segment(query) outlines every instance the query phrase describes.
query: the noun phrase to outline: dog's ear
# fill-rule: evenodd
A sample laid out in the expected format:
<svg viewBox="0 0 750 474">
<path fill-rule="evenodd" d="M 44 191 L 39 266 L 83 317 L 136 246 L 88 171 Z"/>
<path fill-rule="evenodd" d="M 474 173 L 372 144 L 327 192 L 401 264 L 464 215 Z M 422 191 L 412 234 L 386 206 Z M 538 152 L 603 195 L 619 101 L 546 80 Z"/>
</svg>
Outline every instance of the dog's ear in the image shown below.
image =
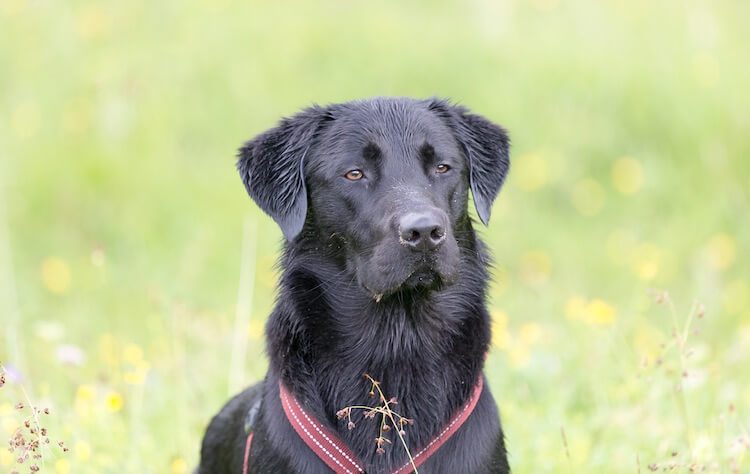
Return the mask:
<svg viewBox="0 0 750 474">
<path fill-rule="evenodd" d="M 469 166 L 469 180 L 476 210 L 479 217 L 484 224 L 488 224 L 491 212 L 492 204 L 500 189 L 509 170 L 510 165 L 509 154 L 510 140 L 506 131 L 501 127 L 478 115 L 470 113 L 466 108 L 453 105 L 443 100 L 434 99 L 428 103 L 429 109 L 440 116 L 452 129 L 467 158 Z"/>
<path fill-rule="evenodd" d="M 282 119 L 277 126 L 261 134 L 247 143 L 239 150 L 237 168 L 248 193 L 261 209 L 274 219 L 280 227 L 286 239 L 291 242 L 302 230 L 305 220 L 308 206 L 304 172 L 304 163 L 305 157 L 313 145 L 323 123 L 332 119 L 326 108 L 313 106 L 289 118 Z"/>
</svg>

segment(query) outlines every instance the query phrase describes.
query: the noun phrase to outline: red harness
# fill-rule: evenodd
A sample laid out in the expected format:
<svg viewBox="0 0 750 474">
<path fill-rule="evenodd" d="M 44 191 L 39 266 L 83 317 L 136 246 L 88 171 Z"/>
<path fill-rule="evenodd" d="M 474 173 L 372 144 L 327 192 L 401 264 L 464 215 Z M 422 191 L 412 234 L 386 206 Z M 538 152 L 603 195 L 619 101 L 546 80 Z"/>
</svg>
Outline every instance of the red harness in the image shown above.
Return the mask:
<svg viewBox="0 0 750 474">
<path fill-rule="evenodd" d="M 281 382 L 279 382 L 280 397 L 287 419 L 300 437 L 311 450 L 329 467 L 337 474 L 347 474 L 364 473 L 363 464 L 338 436 L 305 411 L 297 400 Z M 468 400 L 453 416 L 439 434 L 413 456 L 414 461 L 417 467 L 421 465 L 444 444 L 449 440 L 468 418 L 474 410 L 479 399 L 483 388 L 483 379 L 480 375 Z M 253 434 L 249 433 L 246 442 L 242 474 L 248 474 L 249 466 L 249 457 Z M 392 474 L 407 474 L 413 471 L 410 460 Z"/>
</svg>

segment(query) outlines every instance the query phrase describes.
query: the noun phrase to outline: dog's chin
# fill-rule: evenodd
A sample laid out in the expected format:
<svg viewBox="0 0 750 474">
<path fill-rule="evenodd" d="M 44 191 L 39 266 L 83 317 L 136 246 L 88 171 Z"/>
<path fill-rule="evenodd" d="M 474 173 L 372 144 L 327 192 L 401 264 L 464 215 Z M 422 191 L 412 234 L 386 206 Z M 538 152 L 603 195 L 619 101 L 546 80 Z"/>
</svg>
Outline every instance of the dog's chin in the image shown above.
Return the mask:
<svg viewBox="0 0 750 474">
<path fill-rule="evenodd" d="M 443 286 L 443 278 L 437 271 L 426 268 L 420 268 L 408 276 L 396 290 L 419 290 L 428 291 L 437 290 Z"/>
<path fill-rule="evenodd" d="M 381 281 L 362 282 L 363 287 L 368 291 L 376 302 L 398 295 L 404 296 L 409 294 L 416 295 L 426 295 L 436 291 L 440 291 L 454 284 L 456 279 L 455 275 L 443 273 L 431 267 L 420 267 L 396 280 L 391 278 L 389 282 Z"/>
<path fill-rule="evenodd" d="M 423 295 L 442 290 L 455 283 L 458 278 L 460 263 L 460 256 L 458 251 L 447 247 L 444 251 L 431 254 L 417 254 L 413 252 L 394 253 L 393 247 L 383 245 L 370 256 L 359 256 L 351 263 L 355 269 L 358 282 L 363 286 L 376 302 L 393 295 L 405 296 L 409 293 L 417 295 Z"/>
</svg>

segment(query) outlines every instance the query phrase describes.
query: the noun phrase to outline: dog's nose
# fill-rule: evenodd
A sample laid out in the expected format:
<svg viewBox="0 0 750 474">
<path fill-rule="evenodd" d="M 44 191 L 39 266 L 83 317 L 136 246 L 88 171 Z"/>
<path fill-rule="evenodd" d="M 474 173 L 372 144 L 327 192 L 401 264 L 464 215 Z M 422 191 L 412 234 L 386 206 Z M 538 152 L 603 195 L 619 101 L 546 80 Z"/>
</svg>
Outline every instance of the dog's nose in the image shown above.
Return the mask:
<svg viewBox="0 0 750 474">
<path fill-rule="evenodd" d="M 440 247 L 446 238 L 445 228 L 443 224 L 443 220 L 437 212 L 431 211 L 423 211 L 421 212 L 410 212 L 402 216 L 399 220 L 399 233 L 400 241 L 414 250 L 434 250 Z"/>
</svg>

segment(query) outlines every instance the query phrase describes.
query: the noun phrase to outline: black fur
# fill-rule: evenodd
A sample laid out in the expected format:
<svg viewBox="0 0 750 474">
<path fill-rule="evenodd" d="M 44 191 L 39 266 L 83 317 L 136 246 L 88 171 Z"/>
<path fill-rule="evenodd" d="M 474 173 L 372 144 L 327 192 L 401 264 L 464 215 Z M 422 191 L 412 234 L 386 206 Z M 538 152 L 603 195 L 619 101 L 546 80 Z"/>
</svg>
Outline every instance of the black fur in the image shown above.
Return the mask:
<svg viewBox="0 0 750 474">
<path fill-rule="evenodd" d="M 416 422 L 407 429 L 407 441 L 412 451 L 421 448 L 433 438 L 468 397 L 482 370 L 490 339 L 489 317 L 485 305 L 488 257 L 474 231 L 467 207 L 470 188 L 480 220 L 488 222 L 491 207 L 508 170 L 508 137 L 503 129 L 443 100 L 377 99 L 307 109 L 243 146 L 237 166 L 250 195 L 280 225 L 286 237 L 278 299 L 266 328 L 270 367 L 265 381 L 236 396 L 212 421 L 203 440 L 199 473 L 240 473 L 246 435 L 243 427 L 247 411 L 260 396 L 263 404 L 253 425 L 254 438 L 250 461 L 252 473 L 325 473 L 330 471 L 298 437 L 286 419 L 279 400 L 278 381 L 282 380 L 309 412 L 336 431 L 365 464 L 367 473 L 388 473 L 406 461 L 406 453 L 394 436 L 384 455 L 375 454 L 378 423 L 356 416 L 357 426 L 350 431 L 334 414 L 347 405 L 372 405 L 363 372 L 380 380 L 387 396 L 398 398 L 398 411 Z M 475 411 L 457 433 L 419 469 L 424 473 L 509 473 L 500 419 L 493 399 L 486 385 Z M 446 242 L 434 251 L 415 252 L 397 238 L 398 216 L 426 208 L 446 219 Z M 343 177 L 351 169 L 361 169 L 365 178 L 354 182 Z M 448 164 L 449 172 L 436 173 L 437 164 Z"/>
</svg>

